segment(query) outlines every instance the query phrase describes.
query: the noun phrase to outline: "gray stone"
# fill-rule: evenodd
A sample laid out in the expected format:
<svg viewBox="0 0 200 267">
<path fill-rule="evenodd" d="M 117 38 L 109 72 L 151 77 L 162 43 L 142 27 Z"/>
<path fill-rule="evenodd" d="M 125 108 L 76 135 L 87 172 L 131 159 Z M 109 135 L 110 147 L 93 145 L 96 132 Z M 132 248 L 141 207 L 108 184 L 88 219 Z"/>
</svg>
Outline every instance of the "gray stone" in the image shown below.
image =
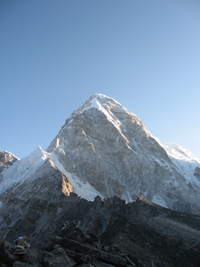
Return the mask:
<svg viewBox="0 0 200 267">
<path fill-rule="evenodd" d="M 69 258 L 66 254 L 64 250 L 62 248 L 58 248 L 56 249 L 50 253 L 47 254 L 44 260 L 44 265 L 45 267 L 49 267 L 62 266 L 71 267 L 73 266 L 70 259 Z"/>
<path fill-rule="evenodd" d="M 151 266 L 186 267 L 193 267 L 200 266 L 199 238 L 200 234 L 200 216 L 186 214 L 165 209 L 140 197 L 135 202 L 127 204 L 123 201 L 117 198 L 108 199 L 101 204 L 99 201 L 90 202 L 80 198 L 74 194 L 61 200 L 57 203 L 61 209 L 60 213 L 55 213 L 52 220 L 46 226 L 44 232 L 36 230 L 40 229 L 40 221 L 42 217 L 33 222 L 35 225 L 35 232 L 30 233 L 29 240 L 32 246 L 22 258 L 14 257 L 11 251 L 12 244 L 2 240 L 0 254 L 0 264 L 13 263 L 24 266 L 24 264 L 18 262 L 23 261 L 28 266 L 45 264 L 45 266 L 72 266 L 79 264 L 95 265 L 99 267 L 108 266 L 136 266 L 138 267 Z M 40 209 L 45 213 L 53 207 L 51 203 L 43 203 L 43 210 L 40 202 L 34 201 L 35 209 Z M 76 230 L 77 234 L 70 235 L 76 240 L 69 240 L 67 237 Z M 104 227 L 95 221 L 104 221 Z M 98 246 L 94 245 L 92 241 L 98 241 Z M 64 223 L 66 226 L 66 231 L 62 230 Z M 15 233 L 15 225 L 13 224 L 13 233 Z M 42 249 L 38 248 L 43 244 Z M 50 217 L 54 213 L 49 213 Z M 24 220 L 28 220 L 25 215 Z M 33 244 L 33 240 L 38 241 Z"/>
<path fill-rule="evenodd" d="M 116 196 L 130 202 L 136 199 L 136 196 L 142 194 L 144 198 L 150 201 L 156 201 L 167 208 L 195 214 L 200 214 L 200 202 L 198 201 L 199 191 L 196 187 L 187 185 L 186 180 L 183 174 L 168 155 L 166 151 L 156 139 L 146 130 L 145 126 L 138 118 L 138 117 L 127 110 L 113 99 L 102 95 L 94 95 L 87 100 L 79 109 L 75 110 L 50 145 L 47 150 L 57 157 L 60 163 L 68 173 L 69 172 L 74 180 L 80 179 L 82 183 L 89 183 L 102 197 L 106 198 Z M 92 101 L 96 100 L 100 104 L 100 109 L 92 107 Z M 189 202 L 190 206 L 186 206 Z"/>
<path fill-rule="evenodd" d="M 43 267 L 43 265 L 39 263 L 31 264 L 24 262 L 19 261 L 15 261 L 13 264 L 13 267 Z"/>
<path fill-rule="evenodd" d="M 194 174 L 200 181 L 200 168 L 196 167 L 195 170 Z"/>
<path fill-rule="evenodd" d="M 7 169 L 11 166 L 17 161 L 20 160 L 11 153 L 6 151 L 0 151 L 0 173 L 4 171 L 3 170 Z M 1 180 L 1 175 L 0 178 Z"/>
</svg>

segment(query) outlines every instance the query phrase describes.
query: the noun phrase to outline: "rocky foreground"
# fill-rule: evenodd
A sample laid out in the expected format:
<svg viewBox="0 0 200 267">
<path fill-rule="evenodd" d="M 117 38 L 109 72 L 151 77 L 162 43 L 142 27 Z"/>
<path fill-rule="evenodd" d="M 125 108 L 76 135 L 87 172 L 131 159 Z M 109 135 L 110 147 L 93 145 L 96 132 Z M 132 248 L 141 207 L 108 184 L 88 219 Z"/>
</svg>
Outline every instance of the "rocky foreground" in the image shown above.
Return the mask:
<svg viewBox="0 0 200 267">
<path fill-rule="evenodd" d="M 141 197 L 138 197 L 137 201 L 132 203 L 126 204 L 126 202 L 115 197 L 110 199 L 104 200 L 98 197 L 92 202 L 82 199 L 72 192 L 70 196 L 45 205 L 35 199 L 29 207 L 29 213 L 9 226 L 9 231 L 5 234 L 1 231 L 0 258 L 0 266 L 9 267 L 9 266 L 20 267 L 28 266 L 41 267 L 59 266 L 106 267 L 116 266 L 121 267 L 129 266 L 144 267 L 195 267 L 200 266 L 200 216 L 177 212 L 166 209 L 145 200 Z M 25 255 L 13 255 L 13 242 L 15 238 L 23 235 L 29 236 L 29 242 L 31 246 Z M 46 225 L 40 226 L 45 221 L 40 219 L 41 214 L 48 213 L 50 220 L 46 221 Z M 33 206 L 42 213 L 35 216 Z"/>
</svg>

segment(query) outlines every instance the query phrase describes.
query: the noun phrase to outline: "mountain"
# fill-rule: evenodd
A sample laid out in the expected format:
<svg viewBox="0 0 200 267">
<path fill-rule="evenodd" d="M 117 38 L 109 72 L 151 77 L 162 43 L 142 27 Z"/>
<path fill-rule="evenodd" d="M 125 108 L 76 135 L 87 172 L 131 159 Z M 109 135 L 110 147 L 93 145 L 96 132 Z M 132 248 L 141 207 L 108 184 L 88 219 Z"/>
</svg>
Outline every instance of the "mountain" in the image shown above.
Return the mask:
<svg viewBox="0 0 200 267">
<path fill-rule="evenodd" d="M 133 114 L 113 99 L 98 93 L 90 97 L 81 107 L 74 111 L 46 150 L 39 147 L 28 156 L 20 160 L 8 152 L 0 152 L 0 266 L 29 267 L 71 266 L 106 267 L 118 266 L 122 267 L 129 266 L 143 267 L 148 266 L 161 267 L 191 267 L 200 265 L 199 243 L 200 231 L 200 203 L 199 199 L 200 187 L 200 161 L 187 150 L 174 143 L 164 144 L 147 131 L 143 123 Z M 17 237 L 25 235 L 29 237 L 31 248 L 24 256 L 12 255 L 12 243 Z"/>
<path fill-rule="evenodd" d="M 14 162 L 18 161 L 19 159 L 12 154 L 12 153 L 5 151 L 0 151 L 0 173 L 4 171 L 6 169 L 7 169 L 14 164 Z"/>
<path fill-rule="evenodd" d="M 129 202 L 135 201 L 137 195 L 142 195 L 146 199 L 169 209 L 187 212 L 187 213 L 200 214 L 200 204 L 199 200 L 200 186 L 200 160 L 197 159 L 187 150 L 174 143 L 164 144 L 147 131 L 144 124 L 139 120 L 137 116 L 130 112 L 118 102 L 111 98 L 101 94 L 95 94 L 88 99 L 81 107 L 74 111 L 62 127 L 58 134 L 45 151 L 39 147 L 28 156 L 17 162 L 10 168 L 2 172 L 3 177 L 1 180 L 1 193 L 12 188 L 16 191 L 16 186 L 31 183 L 38 176 L 38 172 L 48 159 L 51 163 L 51 168 L 55 168 L 61 172 L 70 183 L 70 191 L 73 191 L 82 197 L 88 200 L 93 200 L 98 195 L 104 198 L 112 197 L 116 196 Z M 65 191 L 63 184 L 61 190 Z"/>
<path fill-rule="evenodd" d="M 115 266 L 120 267 L 195 267 L 200 266 L 200 253 L 199 249 L 200 243 L 200 216 L 177 212 L 169 210 L 139 198 L 134 202 L 127 204 L 122 200 L 116 197 L 104 200 L 98 197 L 92 202 L 79 197 L 72 192 L 68 198 L 61 194 L 55 199 L 54 191 L 60 189 L 56 186 L 55 190 L 49 192 L 49 201 L 47 202 L 36 194 L 29 197 L 23 202 L 16 196 L 7 207 L 7 212 L 3 210 L 5 218 L 3 226 L 1 222 L 1 229 L 4 228 L 3 235 L 0 231 L 0 233 L 4 240 L 0 240 L 0 265 L 6 267 L 49 267 L 53 266 L 70 267 L 111 267 Z M 25 255 L 13 255 L 12 244 L 17 237 L 25 235 L 28 236 L 31 246 Z M 50 176 L 59 181 L 60 174 L 52 169 Z M 47 195 L 43 192 L 44 199 Z M 50 193 L 54 194 L 50 198 Z M 17 207 L 16 211 L 13 207 Z"/>
<path fill-rule="evenodd" d="M 47 149 L 50 157 L 56 158 L 63 167 L 62 171 L 67 175 L 70 173 L 72 180 L 81 180 L 81 182 L 88 183 L 99 192 L 102 197 L 108 197 L 117 196 L 129 202 L 135 200 L 137 195 L 142 195 L 147 199 L 163 206 L 175 210 L 181 210 L 187 212 L 199 213 L 199 202 L 200 182 L 198 178 L 194 176 L 195 168 L 200 167 L 200 161 L 196 159 L 193 155 L 179 146 L 174 144 L 163 144 L 146 130 L 145 125 L 133 114 L 113 99 L 106 96 L 97 94 L 89 98 L 79 109 L 75 110 Z M 76 184 L 74 190 L 79 194 Z"/>
</svg>

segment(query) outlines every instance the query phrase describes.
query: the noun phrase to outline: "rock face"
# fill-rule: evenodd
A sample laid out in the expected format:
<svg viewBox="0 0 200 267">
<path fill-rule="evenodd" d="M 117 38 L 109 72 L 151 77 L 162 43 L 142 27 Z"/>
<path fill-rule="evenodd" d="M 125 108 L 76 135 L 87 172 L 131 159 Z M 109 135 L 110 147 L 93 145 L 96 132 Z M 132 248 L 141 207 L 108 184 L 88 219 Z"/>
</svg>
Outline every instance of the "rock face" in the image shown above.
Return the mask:
<svg viewBox="0 0 200 267">
<path fill-rule="evenodd" d="M 200 204 L 199 200 L 200 186 L 199 172 L 200 168 L 200 162 L 188 151 L 175 144 L 164 144 L 150 134 L 140 120 L 117 102 L 111 98 L 101 95 L 94 95 L 85 102 L 76 112 L 75 110 L 45 152 L 39 147 L 28 156 L 19 161 L 11 153 L 5 152 L 1 153 L 0 193 L 0 265 L 5 267 L 12 266 L 18 267 L 29 266 L 41 267 L 58 266 L 113 267 L 111 266 L 128 267 L 132 266 L 141 267 L 193 267 L 200 266 L 200 216 L 192 214 L 200 214 Z M 17 237 L 27 235 L 32 248 L 24 256 L 13 255 L 12 244 Z M 138 193 L 145 197 L 137 197 Z M 155 204 L 150 201 L 155 202 L 161 206 Z M 179 212 L 184 211 L 190 214 Z"/>
<path fill-rule="evenodd" d="M 28 233 L 35 233 L 42 235 L 51 224 L 53 228 L 54 214 L 64 207 L 62 203 L 63 199 L 73 193 L 74 191 L 69 181 L 52 163 L 50 159 L 46 159 L 44 163 L 37 171 L 34 175 L 30 176 L 27 180 L 20 184 L 16 185 L 8 190 L 0 196 L 1 205 L 0 210 L 0 235 L 6 235 L 7 237 L 16 238 L 22 235 L 24 231 Z M 17 225 L 15 232 L 12 227 L 13 225 Z M 34 237 L 32 241 L 34 244 Z M 37 222 L 37 225 L 34 223 Z"/>
<path fill-rule="evenodd" d="M 128 202 L 135 201 L 137 195 L 143 195 L 148 200 L 170 209 L 195 214 L 200 214 L 200 204 L 199 200 L 200 186 L 199 172 L 200 166 L 200 160 L 196 159 L 190 152 L 176 144 L 164 144 L 148 132 L 143 124 L 138 117 L 129 111 L 113 99 L 100 94 L 97 94 L 90 97 L 79 109 L 75 110 L 45 152 L 39 147 L 28 156 L 19 161 L 11 161 L 3 160 L 2 170 L 0 174 L 0 194 L 4 193 L 8 190 L 14 190 L 14 186 L 31 187 L 31 182 L 37 177 L 37 173 L 44 164 L 47 159 L 51 159 L 51 165 L 58 170 L 68 179 L 66 183 L 66 195 L 73 191 L 82 197 L 88 200 L 93 200 L 98 195 L 104 198 L 112 197 L 116 196 Z M 61 186 L 63 191 L 65 191 L 65 182 L 63 181 Z M 7 169 L 9 162 L 14 162 L 13 166 Z M 46 168 L 46 174 L 44 180 L 48 179 L 48 168 Z M 68 190 L 69 181 L 72 187 Z M 0 197 L 0 206 L 3 204 Z M 29 192 L 29 196 L 34 193 Z"/>
<path fill-rule="evenodd" d="M 55 200 L 53 196 L 49 202 L 41 201 L 36 197 L 25 203 L 23 198 L 15 199 L 16 204 L 11 205 L 18 207 L 18 211 L 10 210 L 1 210 L 1 214 L 7 219 L 7 225 L 1 235 L 4 239 L 0 243 L 0 263 L 3 266 L 65 266 L 110 267 L 114 266 L 123 267 L 128 266 L 145 267 L 150 266 L 175 267 L 195 267 L 200 265 L 200 216 L 190 215 L 184 213 L 172 211 L 161 207 L 139 197 L 136 202 L 127 204 L 122 200 L 115 197 L 106 200 L 96 197 L 93 203 L 83 199 L 72 193 L 67 197 L 61 195 Z M 28 235 L 31 246 L 26 255 L 13 255 L 11 248 L 13 241 L 16 237 L 23 235 Z M 13 219 L 19 212 L 22 216 L 15 220 Z M 53 170 L 52 175 L 58 175 Z"/>
<path fill-rule="evenodd" d="M 130 112 L 113 99 L 102 95 L 94 95 L 85 102 L 79 109 L 75 110 L 47 149 L 49 156 L 58 168 L 60 167 L 54 161 L 55 157 L 62 166 L 63 173 L 70 174 L 72 179 L 79 179 L 84 183 L 88 183 L 104 198 L 116 196 L 129 202 L 136 199 L 137 194 L 141 194 L 147 199 L 170 209 L 183 211 L 191 213 L 200 213 L 200 203 L 198 199 L 200 191 L 200 182 L 194 175 L 194 171 L 195 167 L 200 166 L 200 161 L 193 159 L 190 165 L 191 158 L 178 147 L 163 144 L 149 133 L 138 117 Z M 79 194 L 78 190 L 74 188 L 76 193 Z M 181 164 L 186 165 L 185 169 Z M 191 173 L 187 171 L 191 168 Z M 184 154 L 184 162 L 182 159 Z M 174 155 L 179 158 L 174 158 Z"/>
<path fill-rule="evenodd" d="M 200 181 L 200 168 L 196 167 L 195 169 L 194 176 L 196 176 Z"/>
<path fill-rule="evenodd" d="M 12 154 L 12 153 L 5 151 L 0 151 L 0 173 L 4 171 L 3 170 L 7 169 L 11 166 L 12 166 L 14 162 L 18 161 L 19 159 Z"/>
<path fill-rule="evenodd" d="M 200 188 L 199 170 L 200 168 L 200 160 L 196 159 L 190 152 L 176 144 L 164 144 L 150 134 L 138 117 L 129 111 L 113 99 L 100 94 L 96 94 L 89 98 L 79 109 L 75 110 L 45 152 L 39 147 L 28 156 L 19 161 L 9 160 L 4 159 L 0 176 L 0 195 L 9 190 L 15 195 L 15 186 L 20 187 L 24 189 L 32 186 L 33 180 L 39 175 L 40 169 L 45 163 L 47 159 L 51 159 L 51 167 L 45 168 L 46 172 L 43 179 L 45 184 L 48 177 L 48 172 L 55 168 L 68 180 L 61 182 L 62 192 L 66 191 L 66 195 L 73 191 L 82 197 L 88 200 L 93 200 L 98 195 L 104 198 L 107 198 L 116 196 L 128 202 L 135 201 L 137 195 L 143 195 L 148 200 L 170 209 L 195 214 L 200 214 L 200 204 L 199 200 Z M 4 167 L 13 162 L 15 163 L 10 168 Z M 39 187 L 36 192 L 41 195 Z M 0 196 L 0 206 L 3 204 Z M 33 194 L 30 189 L 29 196 Z M 67 187 L 70 183 L 70 189 Z"/>
</svg>

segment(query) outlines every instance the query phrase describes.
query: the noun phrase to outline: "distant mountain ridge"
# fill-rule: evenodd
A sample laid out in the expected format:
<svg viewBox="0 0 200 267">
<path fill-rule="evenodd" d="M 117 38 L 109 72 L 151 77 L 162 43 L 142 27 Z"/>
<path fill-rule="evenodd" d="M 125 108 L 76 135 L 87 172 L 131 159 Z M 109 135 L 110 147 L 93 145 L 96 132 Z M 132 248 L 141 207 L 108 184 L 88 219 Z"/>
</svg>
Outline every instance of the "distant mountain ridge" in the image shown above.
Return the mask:
<svg viewBox="0 0 200 267">
<path fill-rule="evenodd" d="M 14 162 L 18 161 L 19 159 L 16 157 L 11 153 L 7 151 L 0 151 L 0 173 L 4 171 L 3 170 L 7 169 L 14 164 Z"/>
<path fill-rule="evenodd" d="M 129 202 L 135 201 L 137 195 L 143 195 L 148 200 L 170 209 L 182 211 L 195 214 L 200 214 L 200 203 L 199 199 L 200 189 L 200 180 L 199 175 L 200 165 L 200 161 L 196 158 L 187 150 L 174 143 L 168 144 L 164 144 L 147 131 L 145 125 L 140 121 L 136 115 L 130 112 L 118 102 L 111 98 L 101 94 L 96 94 L 91 97 L 67 119 L 64 125 L 46 150 L 45 152 L 39 147 L 28 156 L 17 162 L 12 166 L 2 172 L 1 185 L 0 193 L 4 195 L 6 190 L 17 192 L 16 184 L 19 188 L 24 183 L 27 185 L 37 179 L 40 168 L 50 160 L 51 164 L 49 166 L 59 171 L 63 176 L 62 191 L 65 192 L 64 185 L 68 187 L 66 195 L 73 192 L 88 200 L 92 200 L 98 195 L 104 198 L 116 196 Z M 48 176 L 48 168 L 46 168 L 46 176 Z"/>
</svg>

